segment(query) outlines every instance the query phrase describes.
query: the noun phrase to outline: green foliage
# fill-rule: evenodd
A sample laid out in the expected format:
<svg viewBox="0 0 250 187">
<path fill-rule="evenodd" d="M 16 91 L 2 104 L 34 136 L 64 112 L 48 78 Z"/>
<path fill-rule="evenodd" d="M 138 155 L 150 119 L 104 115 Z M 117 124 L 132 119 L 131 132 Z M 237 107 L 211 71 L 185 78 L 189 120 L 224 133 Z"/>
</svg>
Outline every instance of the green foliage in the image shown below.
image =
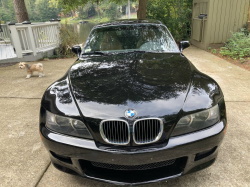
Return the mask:
<svg viewBox="0 0 250 187">
<path fill-rule="evenodd" d="M 91 3 L 87 3 L 85 6 L 81 7 L 78 8 L 79 16 L 80 19 L 86 19 L 90 17 L 95 16 L 97 13 L 95 9 L 97 7 L 93 6 L 95 5 Z"/>
<path fill-rule="evenodd" d="M 244 58 L 240 58 L 241 63 L 244 63 L 245 61 L 245 59 Z"/>
<path fill-rule="evenodd" d="M 72 23 L 79 23 L 79 19 L 73 19 L 70 17 L 66 18 L 61 18 L 61 24 Z"/>
<path fill-rule="evenodd" d="M 49 21 L 50 19 L 57 18 L 60 11 L 61 11 L 61 7 L 59 6 L 54 6 L 49 4 L 50 0 L 25 0 L 25 4 L 28 12 L 29 17 L 31 22 L 45 21 Z M 1 0 L 0 4 L 0 8 L 1 18 L 4 22 L 16 21 L 15 13 L 13 4 L 12 0 Z"/>
<path fill-rule="evenodd" d="M 117 4 L 113 3 L 109 3 L 105 8 L 105 12 L 104 12 L 106 17 L 110 19 L 110 20 L 114 20 L 119 18 L 121 15 L 118 11 L 118 7 Z"/>
<path fill-rule="evenodd" d="M 49 59 L 48 58 L 48 53 L 46 52 L 43 56 L 41 60 Z"/>
<path fill-rule="evenodd" d="M 233 59 L 240 59 L 241 62 L 244 62 L 243 59 L 250 56 L 250 36 L 248 31 L 244 28 L 240 29 L 239 32 L 233 33 L 232 32 L 232 37 L 225 43 L 225 47 L 222 47 L 220 51 L 220 54 L 223 56 L 227 56 Z"/>
<path fill-rule="evenodd" d="M 32 21 L 36 20 L 36 16 L 37 18 L 36 14 L 36 10 L 35 12 L 36 6 L 36 0 L 25 0 L 26 9 L 27 9 L 30 21 Z"/>
<path fill-rule="evenodd" d="M 244 33 L 245 35 L 249 35 L 250 33 L 248 29 L 248 25 L 246 24 L 245 23 L 244 27 L 239 29 L 239 31 Z"/>
<path fill-rule="evenodd" d="M 14 21 L 16 20 L 14 8 L 13 2 L 9 0 L 1 0 L 0 4 L 0 8 L 1 20 L 5 22 Z"/>
<path fill-rule="evenodd" d="M 118 5 L 123 5 L 128 3 L 128 0 L 109 0 L 109 1 L 114 3 Z M 131 2 L 132 3 L 137 1 L 139 0 L 130 0 Z"/>
<path fill-rule="evenodd" d="M 82 7 L 89 3 L 95 3 L 99 4 L 102 0 L 50 0 L 50 5 L 55 6 L 62 6 L 64 12 L 66 13 L 72 10 L 76 10 L 80 5 Z"/>
<path fill-rule="evenodd" d="M 59 47 L 56 52 L 56 56 L 59 58 L 74 57 L 75 55 L 71 50 L 73 45 L 77 44 L 78 42 L 78 35 L 77 31 L 75 31 L 73 27 L 71 27 L 66 24 L 64 25 L 62 25 L 60 29 L 60 42 Z M 54 57 L 55 59 L 55 56 Z"/>
<path fill-rule="evenodd" d="M 35 5 L 35 10 L 32 15 L 32 11 L 31 14 L 32 16 L 30 18 L 31 21 L 40 21 L 42 22 L 47 21 L 53 18 L 57 18 L 59 13 L 60 13 L 60 9 L 59 8 L 51 7 L 49 5 L 49 0 L 36 0 Z"/>
<path fill-rule="evenodd" d="M 216 49 L 212 49 L 211 51 L 213 54 L 217 54 L 217 50 Z"/>
<path fill-rule="evenodd" d="M 54 6 L 58 6 L 61 5 L 63 9 L 64 12 L 66 13 L 72 10 L 77 10 L 79 6 L 82 7 L 83 7 L 88 4 L 91 3 L 91 4 L 95 4 L 95 6 L 98 6 L 102 4 L 103 2 L 112 4 L 113 2 L 116 5 L 121 5 L 128 1 L 126 0 L 50 0 L 50 4 Z M 138 0 L 131 0 L 132 2 L 136 2 Z M 113 14 L 109 12 L 108 15 L 109 15 Z M 114 5 L 110 5 L 113 6 L 114 8 Z"/>
<path fill-rule="evenodd" d="M 96 20 L 93 22 L 97 22 L 102 21 L 105 19 L 106 20 L 114 20 L 120 18 L 122 14 L 122 10 L 124 13 L 124 8 L 126 11 L 126 5 L 128 4 L 123 3 L 119 3 L 120 6 L 119 6 L 115 3 L 114 3 L 110 0 L 101 0 L 103 1 L 99 1 L 98 4 L 91 1 L 90 1 L 86 4 L 83 6 L 79 6 L 78 8 L 79 18 L 82 19 L 88 20 L 90 18 Z M 131 10 L 132 10 L 135 3 L 131 3 Z"/>
<path fill-rule="evenodd" d="M 127 11 L 128 0 L 108 0 L 108 4 L 109 3 L 112 2 L 118 5 L 118 7 L 119 5 L 121 9 L 120 10 L 122 15 L 126 15 Z M 136 12 L 136 8 L 138 8 L 139 2 L 138 0 L 130 0 L 130 7 L 131 13 L 134 12 Z M 107 1 L 107 0 L 103 0 L 106 1 Z"/>
<path fill-rule="evenodd" d="M 193 0 L 148 0 L 147 7 L 147 18 L 150 19 L 154 19 L 159 20 L 167 26 L 170 31 L 177 42 L 184 40 L 189 39 L 191 35 L 191 31 L 192 11 L 192 4 Z"/>
</svg>

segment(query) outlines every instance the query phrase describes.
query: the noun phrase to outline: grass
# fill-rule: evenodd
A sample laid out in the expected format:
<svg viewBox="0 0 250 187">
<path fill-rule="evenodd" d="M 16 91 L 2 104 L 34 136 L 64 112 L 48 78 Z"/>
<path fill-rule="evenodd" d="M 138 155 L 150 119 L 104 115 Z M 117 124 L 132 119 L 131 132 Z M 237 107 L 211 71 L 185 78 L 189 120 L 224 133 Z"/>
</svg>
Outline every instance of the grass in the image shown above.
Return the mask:
<svg viewBox="0 0 250 187">
<path fill-rule="evenodd" d="M 105 17 L 100 19 L 98 16 L 94 16 L 88 19 L 84 19 L 74 18 L 73 21 L 71 17 L 67 18 L 62 18 L 61 20 L 61 24 L 66 24 L 66 23 L 70 24 L 75 23 L 79 23 L 80 20 L 82 20 L 94 23 L 106 22 L 110 20 L 109 18 Z"/>
<path fill-rule="evenodd" d="M 73 18 L 70 17 L 68 18 L 62 18 L 61 20 L 61 24 L 72 23 L 79 23 L 80 20 L 75 18 L 74 20 L 70 20 Z"/>
<path fill-rule="evenodd" d="M 98 16 L 95 16 L 93 19 L 93 17 L 89 19 L 84 19 L 84 20 L 95 23 L 106 22 L 110 21 L 110 19 L 106 17 L 100 19 Z"/>
<path fill-rule="evenodd" d="M 110 21 L 110 19 L 106 17 L 104 17 L 100 19 L 98 16 L 98 15 L 91 17 L 87 19 L 74 18 L 72 21 L 72 17 L 66 18 L 62 18 L 61 20 L 61 24 L 64 24 L 69 23 L 67 24 L 75 23 L 79 23 L 80 20 L 83 20 L 94 23 L 106 22 Z M 137 19 L 137 13 L 131 13 L 131 15 L 130 19 Z M 127 15 L 125 15 L 120 18 L 121 19 L 127 19 Z"/>
<path fill-rule="evenodd" d="M 130 19 L 137 19 L 137 13 L 135 12 L 136 13 L 131 13 L 130 15 Z M 128 19 L 128 17 L 129 16 L 125 15 L 120 18 L 121 19 Z"/>
</svg>

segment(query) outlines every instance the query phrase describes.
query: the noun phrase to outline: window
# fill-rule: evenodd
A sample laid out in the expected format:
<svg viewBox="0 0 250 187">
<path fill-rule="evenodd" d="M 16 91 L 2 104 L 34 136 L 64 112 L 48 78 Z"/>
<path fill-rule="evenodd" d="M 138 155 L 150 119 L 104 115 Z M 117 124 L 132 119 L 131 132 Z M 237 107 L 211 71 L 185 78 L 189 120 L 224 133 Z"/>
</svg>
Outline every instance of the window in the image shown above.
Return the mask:
<svg viewBox="0 0 250 187">
<path fill-rule="evenodd" d="M 164 26 L 160 25 L 140 24 L 142 25 L 127 25 L 113 26 L 98 28 L 92 31 L 87 42 L 85 47 L 83 51 L 87 53 L 95 51 L 110 52 L 123 52 L 136 50 L 158 52 L 180 52 L 175 42 L 168 31 Z"/>
</svg>

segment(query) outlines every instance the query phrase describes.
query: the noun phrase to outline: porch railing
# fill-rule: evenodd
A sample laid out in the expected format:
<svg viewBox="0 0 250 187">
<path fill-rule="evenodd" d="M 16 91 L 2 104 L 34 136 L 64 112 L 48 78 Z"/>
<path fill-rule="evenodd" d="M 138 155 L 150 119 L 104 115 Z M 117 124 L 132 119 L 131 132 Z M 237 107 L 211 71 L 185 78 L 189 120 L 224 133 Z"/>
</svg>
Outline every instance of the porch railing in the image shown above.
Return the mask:
<svg viewBox="0 0 250 187">
<path fill-rule="evenodd" d="M 48 47 L 55 47 L 58 45 L 59 39 L 59 33 L 58 24 L 46 24 L 42 25 L 37 25 L 32 27 L 32 31 L 35 43 L 36 48 L 37 50 L 41 50 Z"/>
<path fill-rule="evenodd" d="M 1 24 L 2 32 L 0 32 L 0 43 L 9 43 L 10 41 L 10 35 L 8 30 L 8 26 L 5 24 Z"/>
<path fill-rule="evenodd" d="M 16 54 L 18 58 L 22 58 L 23 54 L 31 53 L 35 56 L 36 56 L 38 52 L 45 51 L 48 49 L 55 48 L 59 46 L 59 34 L 60 22 L 54 22 L 48 23 L 43 23 L 21 24 L 8 25 L 10 31 L 10 35 L 11 41 L 15 50 Z"/>
</svg>

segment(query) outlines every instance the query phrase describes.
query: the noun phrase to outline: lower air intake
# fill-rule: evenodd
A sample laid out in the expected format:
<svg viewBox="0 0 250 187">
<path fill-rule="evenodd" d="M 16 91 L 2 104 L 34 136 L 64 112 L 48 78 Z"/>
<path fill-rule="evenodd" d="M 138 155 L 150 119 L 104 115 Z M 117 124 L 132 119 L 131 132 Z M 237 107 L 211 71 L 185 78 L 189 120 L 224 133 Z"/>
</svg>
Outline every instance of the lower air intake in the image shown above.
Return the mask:
<svg viewBox="0 0 250 187">
<path fill-rule="evenodd" d="M 171 160 L 169 160 L 160 162 L 147 164 L 143 165 L 119 165 L 103 163 L 95 162 L 91 162 L 91 163 L 93 166 L 107 169 L 118 170 L 146 170 L 158 168 L 167 166 L 171 165 L 175 163 L 175 159 Z"/>
</svg>

